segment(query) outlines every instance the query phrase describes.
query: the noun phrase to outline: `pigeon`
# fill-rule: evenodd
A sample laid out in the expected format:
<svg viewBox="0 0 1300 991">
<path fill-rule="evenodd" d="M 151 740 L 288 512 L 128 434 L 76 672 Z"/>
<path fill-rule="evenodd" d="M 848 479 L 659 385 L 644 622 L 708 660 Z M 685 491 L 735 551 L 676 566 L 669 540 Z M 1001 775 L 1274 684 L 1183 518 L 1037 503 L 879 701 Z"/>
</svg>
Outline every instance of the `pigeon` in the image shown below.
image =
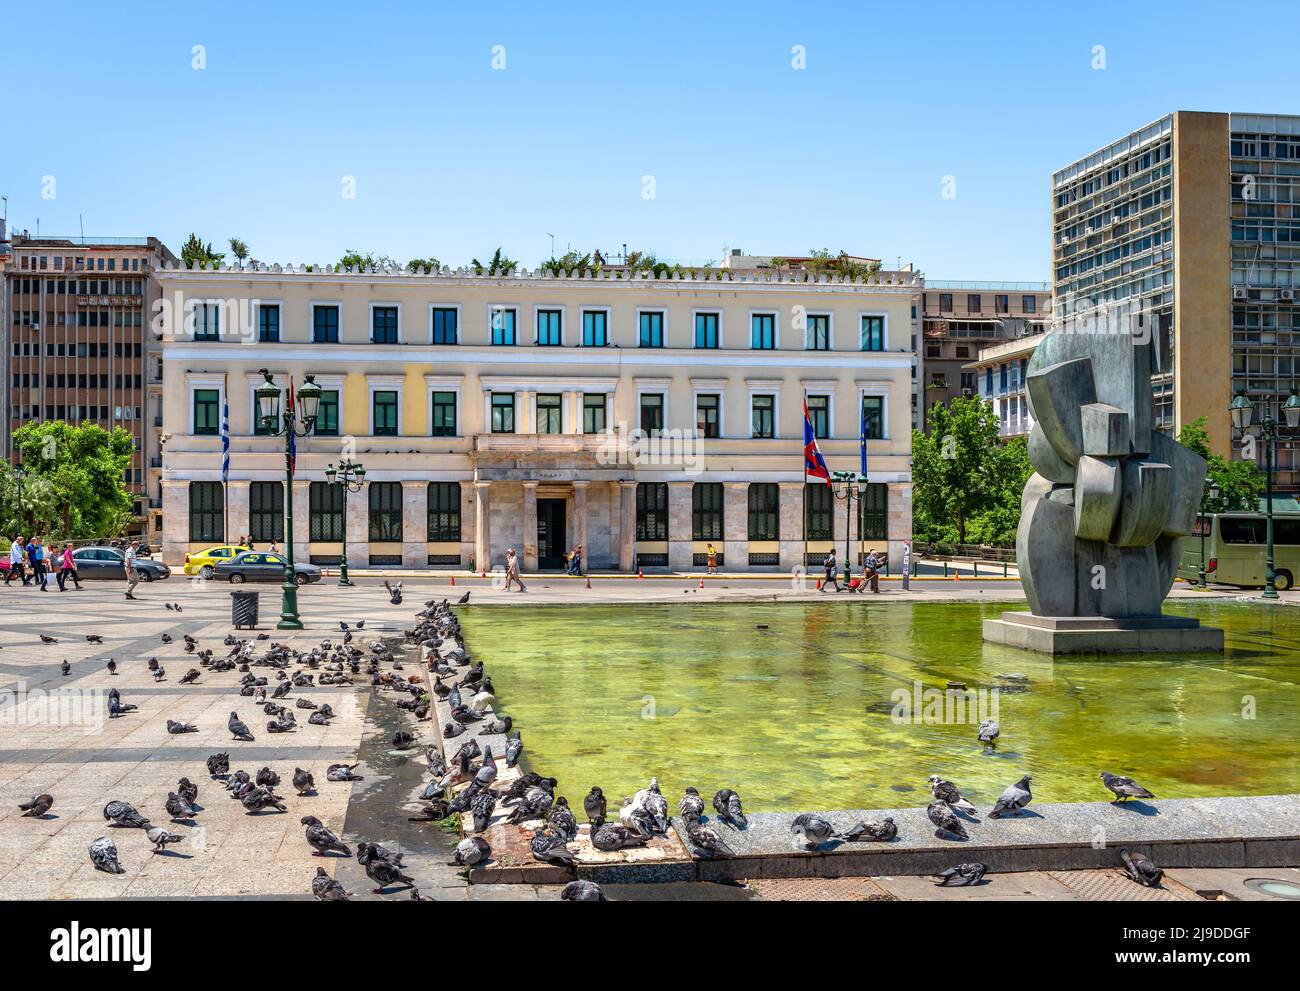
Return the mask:
<svg viewBox="0 0 1300 991">
<path fill-rule="evenodd" d="M 336 782 L 362 780 L 362 776 L 354 774 L 353 770 L 358 764 L 349 765 L 343 764 L 332 764 L 327 769 L 327 781 Z"/>
<path fill-rule="evenodd" d="M 574 864 L 574 853 L 568 849 L 564 837 L 554 833 L 549 833 L 539 825 L 534 831 L 530 846 L 533 857 L 537 860 L 547 863 Z"/>
<path fill-rule="evenodd" d="M 359 847 L 356 857 L 357 861 L 364 866 L 368 859 L 377 858 L 385 861 L 392 866 L 399 868 L 404 868 L 403 855 L 399 850 L 392 850 L 378 843 L 362 843 Z"/>
<path fill-rule="evenodd" d="M 248 812 L 259 812 L 268 807 L 273 808 L 282 813 L 287 811 L 286 806 L 268 788 L 258 785 L 254 785 L 241 795 L 241 803 Z"/>
<path fill-rule="evenodd" d="M 713 807 L 717 811 L 719 819 L 736 829 L 743 830 L 747 828 L 748 823 L 743 811 L 739 795 L 728 789 L 722 789 L 716 793 L 713 799 Z"/>
<path fill-rule="evenodd" d="M 584 811 L 590 823 L 605 819 L 607 809 L 607 803 L 602 791 L 598 786 L 593 786 L 583 802 Z"/>
<path fill-rule="evenodd" d="M 814 813 L 804 813 L 795 817 L 791 826 L 792 840 L 796 850 L 812 851 L 823 845 L 835 841 L 844 841 L 845 837 L 837 833 L 831 823 L 823 817 Z"/>
<path fill-rule="evenodd" d="M 164 806 L 172 821 L 192 819 L 196 812 L 190 801 L 182 795 L 173 792 L 169 792 Z"/>
<path fill-rule="evenodd" d="M 48 644 L 54 644 L 59 642 L 58 639 L 49 636 L 44 634 L 40 634 L 40 639 L 43 643 Z"/>
<path fill-rule="evenodd" d="M 41 794 L 33 797 L 29 802 L 21 803 L 18 807 L 23 813 L 23 817 L 40 817 L 45 815 L 53 805 L 54 798 L 49 794 Z"/>
<path fill-rule="evenodd" d="M 197 785 L 191 783 L 187 777 L 182 777 L 178 782 L 177 789 L 177 793 L 192 805 L 197 801 L 198 793 Z"/>
<path fill-rule="evenodd" d="M 117 673 L 117 666 L 115 661 L 111 658 L 107 662 L 106 666 L 111 676 L 115 676 Z"/>
<path fill-rule="evenodd" d="M 1115 775 L 1103 770 L 1101 777 L 1106 788 L 1116 795 L 1118 801 L 1111 804 L 1127 801 L 1130 798 L 1156 798 L 1153 794 L 1128 777 Z"/>
<path fill-rule="evenodd" d="M 421 815 L 417 817 L 408 817 L 409 822 L 439 822 L 448 817 L 449 811 L 448 801 L 441 798 L 435 798 L 428 805 L 421 809 Z"/>
<path fill-rule="evenodd" d="M 168 832 L 164 827 L 151 827 L 146 832 L 147 838 L 153 845 L 153 853 L 164 852 L 166 845 L 170 843 L 179 843 L 182 839 L 181 835 Z"/>
<path fill-rule="evenodd" d="M 96 869 L 107 873 L 120 875 L 126 872 L 119 862 L 117 847 L 111 838 L 107 836 L 102 836 L 89 843 L 88 851 L 93 864 Z"/>
<path fill-rule="evenodd" d="M 308 794 L 314 791 L 314 781 L 310 772 L 296 766 L 292 779 L 292 783 L 298 795 L 303 795 Z"/>
<path fill-rule="evenodd" d="M 103 818 L 124 827 L 148 829 L 152 824 L 144 817 L 128 802 L 114 800 L 107 803 L 103 810 Z"/>
<path fill-rule="evenodd" d="M 391 743 L 393 747 L 397 749 L 408 749 L 414 741 L 412 734 L 405 731 L 398 731 L 393 735 Z"/>
<path fill-rule="evenodd" d="M 565 798 L 561 796 L 556 799 L 547 819 L 549 826 L 564 838 L 566 842 L 572 842 L 578 838 L 578 823 Z"/>
<path fill-rule="evenodd" d="M 517 765 L 523 751 L 523 746 L 520 732 L 517 730 L 512 738 L 508 738 L 505 753 L 505 763 L 508 768 L 512 768 Z"/>
<path fill-rule="evenodd" d="M 349 857 L 353 856 L 351 848 L 341 842 L 337 836 L 317 818 L 313 816 L 305 816 L 300 819 L 300 823 L 305 826 L 305 837 L 309 845 L 320 855 L 330 852 L 337 852 Z"/>
<path fill-rule="evenodd" d="M 198 727 L 194 724 L 175 721 L 168 718 L 166 722 L 167 733 L 174 735 L 198 732 Z"/>
<path fill-rule="evenodd" d="M 988 719 L 980 723 L 978 731 L 978 738 L 980 742 L 988 746 L 992 746 L 1000 734 L 1000 725 L 996 720 Z"/>
<path fill-rule="evenodd" d="M 256 784 L 269 788 L 273 788 L 279 785 L 281 780 L 278 774 L 268 767 L 264 767 L 257 772 L 254 779 Z"/>
<path fill-rule="evenodd" d="M 240 741 L 250 742 L 254 740 L 254 737 L 247 725 L 240 720 L 236 712 L 232 710 L 228 722 L 228 728 L 231 733 L 233 738 Z"/>
<path fill-rule="evenodd" d="M 613 822 L 607 822 L 597 819 L 592 822 L 590 838 L 593 848 L 603 851 L 615 851 L 628 847 L 643 847 L 650 839 L 649 835 Z"/>
<path fill-rule="evenodd" d="M 976 862 L 963 863 L 944 870 L 934 875 L 935 883 L 940 886 L 971 886 L 979 884 L 982 880 L 987 869 L 987 865 Z"/>
<path fill-rule="evenodd" d="M 955 836 L 961 839 L 967 839 L 968 835 L 961 821 L 955 814 L 950 806 L 942 800 L 934 800 L 927 808 L 927 814 L 930 820 L 937 828 L 935 835 L 937 838 L 944 839 L 950 836 Z"/>
<path fill-rule="evenodd" d="M 179 680 L 179 684 L 191 684 L 196 683 L 200 675 L 200 671 L 195 668 L 190 668 Z"/>
<path fill-rule="evenodd" d="M 61 665 L 61 672 L 63 676 L 67 676 L 70 672 L 71 667 L 69 662 L 65 659 Z"/>
<path fill-rule="evenodd" d="M 694 849 L 695 853 L 709 857 L 735 857 L 734 851 L 730 848 L 716 831 L 705 825 L 698 819 L 687 819 L 687 837 Z"/>
<path fill-rule="evenodd" d="M 368 857 L 364 865 L 367 876 L 377 884 L 376 888 L 372 890 L 372 894 L 382 894 L 384 890 L 391 885 L 400 883 L 409 888 L 414 888 L 414 880 L 405 874 L 397 867 L 382 858 L 372 855 Z M 370 844 L 370 848 L 373 854 L 374 845 Z"/>
<path fill-rule="evenodd" d="M 496 805 L 496 799 L 493 793 L 485 789 L 477 794 L 470 804 L 470 809 L 473 821 L 474 832 L 479 833 L 484 831 L 490 822 Z"/>
<path fill-rule="evenodd" d="M 850 842 L 887 842 L 892 840 L 898 835 L 898 829 L 892 817 L 885 817 L 877 821 L 866 821 L 860 822 L 843 834 L 843 839 Z"/>
<path fill-rule="evenodd" d="M 88 634 L 85 638 L 88 643 L 93 644 L 103 644 L 103 640 L 102 636 L 92 634 Z"/>
<path fill-rule="evenodd" d="M 469 603 L 471 591 L 467 591 L 457 600 L 457 604 L 463 605 Z"/>
<path fill-rule="evenodd" d="M 928 779 L 934 798 L 944 801 L 957 811 L 974 815 L 977 811 L 974 805 L 962 797 L 959 790 L 952 782 L 941 779 L 938 775 L 931 774 Z"/>
<path fill-rule="evenodd" d="M 229 754 L 224 752 L 211 755 L 207 758 L 206 766 L 209 773 L 214 778 L 229 773 Z"/>
<path fill-rule="evenodd" d="M 492 749 L 490 745 L 485 748 L 483 762 L 475 776 L 475 782 L 481 787 L 488 788 L 497 777 L 498 769 L 492 754 Z"/>
<path fill-rule="evenodd" d="M 693 787 L 686 787 L 684 796 L 679 803 L 678 811 L 682 818 L 688 822 L 701 820 L 704 812 L 704 805 L 697 789 Z"/>
<path fill-rule="evenodd" d="M 560 896 L 561 900 L 574 902 L 583 901 L 607 901 L 601 886 L 595 882 L 579 879 L 570 882 L 564 886 Z"/>
<path fill-rule="evenodd" d="M 1121 849 L 1120 855 L 1124 870 L 1128 877 L 1138 884 L 1148 887 L 1155 887 L 1159 885 L 1163 875 L 1162 869 L 1158 868 L 1148 856 L 1140 852 L 1132 852 L 1126 849 Z"/>
<path fill-rule="evenodd" d="M 465 838 L 457 845 L 451 866 L 472 867 L 485 862 L 491 859 L 491 846 L 483 837 L 475 835 Z"/>
<path fill-rule="evenodd" d="M 343 901 L 350 900 L 350 896 L 340 883 L 328 875 L 324 868 L 318 867 L 311 884 L 312 893 L 318 901 Z"/>
<path fill-rule="evenodd" d="M 1032 775 L 1026 774 L 1017 783 L 1010 786 L 1005 790 L 994 807 L 988 814 L 989 818 L 996 819 L 1009 812 L 1014 812 L 1017 816 L 1023 808 L 1029 804 L 1032 798 L 1030 787 Z"/>
<path fill-rule="evenodd" d="M 390 604 L 397 605 L 401 605 L 403 597 L 402 592 L 402 583 L 399 581 L 394 585 L 385 580 L 384 584 L 390 595 Z"/>
</svg>

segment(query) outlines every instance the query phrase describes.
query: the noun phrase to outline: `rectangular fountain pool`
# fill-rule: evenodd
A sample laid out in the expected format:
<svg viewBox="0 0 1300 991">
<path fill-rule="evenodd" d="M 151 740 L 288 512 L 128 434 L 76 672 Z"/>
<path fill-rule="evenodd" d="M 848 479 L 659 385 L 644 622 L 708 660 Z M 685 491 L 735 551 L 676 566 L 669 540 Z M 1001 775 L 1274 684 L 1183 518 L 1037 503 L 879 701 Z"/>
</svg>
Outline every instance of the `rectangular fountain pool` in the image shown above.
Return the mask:
<svg viewBox="0 0 1300 991">
<path fill-rule="evenodd" d="M 556 779 L 575 809 L 592 785 L 600 784 L 613 808 L 655 774 L 674 807 L 685 786 L 694 784 L 707 799 L 720 787 L 734 788 L 756 812 L 914 806 L 929 801 L 926 777 L 935 772 L 958 783 L 972 801 L 986 806 L 1024 772 L 1033 774 L 1035 796 L 1045 802 L 1104 800 L 1100 771 L 1131 775 L 1163 799 L 1300 792 L 1300 608 L 1212 602 L 1166 606 L 1227 630 L 1225 656 L 1046 657 L 981 641 L 981 620 L 1018 606 L 951 603 L 831 603 L 479 607 L 460 611 L 469 650 L 486 664 L 498 696 L 498 711 L 511 714 L 526 743 L 526 766 Z M 983 749 L 975 737 L 980 716 L 994 707 L 1003 731 L 996 750 Z"/>
</svg>

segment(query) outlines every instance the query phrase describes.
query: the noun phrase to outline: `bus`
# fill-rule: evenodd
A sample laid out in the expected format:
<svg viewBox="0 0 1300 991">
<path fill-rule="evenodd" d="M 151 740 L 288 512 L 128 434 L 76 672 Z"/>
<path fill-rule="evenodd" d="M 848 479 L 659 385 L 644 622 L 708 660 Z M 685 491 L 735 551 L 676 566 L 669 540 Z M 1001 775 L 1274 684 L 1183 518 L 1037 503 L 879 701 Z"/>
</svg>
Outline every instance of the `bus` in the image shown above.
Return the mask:
<svg viewBox="0 0 1300 991">
<path fill-rule="evenodd" d="M 1266 517 L 1263 513 L 1232 512 L 1198 517 L 1196 534 L 1182 538 L 1178 577 L 1192 584 L 1199 581 L 1201 562 L 1201 533 L 1204 532 L 1206 582 L 1246 587 L 1263 587 L 1266 583 Z M 1273 528 L 1275 587 L 1279 590 L 1291 589 L 1300 573 L 1300 513 L 1279 513 L 1275 511 Z"/>
</svg>

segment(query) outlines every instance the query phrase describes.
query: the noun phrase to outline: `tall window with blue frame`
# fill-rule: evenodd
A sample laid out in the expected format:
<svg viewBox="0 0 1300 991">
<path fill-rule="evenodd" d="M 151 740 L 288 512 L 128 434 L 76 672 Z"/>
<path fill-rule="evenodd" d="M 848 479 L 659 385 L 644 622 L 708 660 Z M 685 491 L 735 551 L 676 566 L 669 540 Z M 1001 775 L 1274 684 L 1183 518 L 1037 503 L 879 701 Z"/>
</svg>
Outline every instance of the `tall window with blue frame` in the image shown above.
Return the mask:
<svg viewBox="0 0 1300 991">
<path fill-rule="evenodd" d="M 660 311 L 648 311 L 639 313 L 639 333 L 638 346 L 644 348 L 662 348 L 664 344 L 664 313 Z"/>
<path fill-rule="evenodd" d="M 339 343 L 339 307 L 335 305 L 315 305 L 313 309 L 313 334 L 312 339 L 314 343 Z"/>
<path fill-rule="evenodd" d="M 876 315 L 863 315 L 861 319 L 860 338 L 860 350 L 865 351 L 885 351 L 884 324 L 884 317 Z"/>
<path fill-rule="evenodd" d="M 457 394 L 453 391 L 434 391 L 431 398 L 432 420 L 431 435 L 448 437 L 456 436 L 457 427 L 456 420 L 456 402 Z"/>
<path fill-rule="evenodd" d="M 805 341 L 807 350 L 828 351 L 831 347 L 830 315 L 826 314 L 808 314 L 806 318 L 807 324 Z"/>
<path fill-rule="evenodd" d="M 394 391 L 375 391 L 373 395 L 373 433 L 377 436 L 396 436 L 398 432 L 398 393 Z"/>
<path fill-rule="evenodd" d="M 491 341 L 492 345 L 511 346 L 517 344 L 517 310 L 509 307 L 493 307 L 490 314 L 491 324 Z"/>
<path fill-rule="evenodd" d="M 318 410 L 317 418 L 312 431 L 319 436 L 339 436 L 339 392 L 335 390 L 322 390 Z"/>
<path fill-rule="evenodd" d="M 437 345 L 453 345 L 457 343 L 458 321 L 458 311 L 454 308 L 442 308 L 436 307 L 431 309 L 431 343 Z"/>
<path fill-rule="evenodd" d="M 540 346 L 560 346 L 562 342 L 562 314 L 561 310 L 545 309 L 538 309 L 537 314 L 537 338 L 536 343 Z"/>
<path fill-rule="evenodd" d="M 695 347 L 701 349 L 718 349 L 720 345 L 720 314 L 715 312 L 695 313 Z"/>
<path fill-rule="evenodd" d="M 379 344 L 395 344 L 399 342 L 399 327 L 398 308 L 394 306 L 374 306 L 372 310 L 372 343 Z"/>
<path fill-rule="evenodd" d="M 490 407 L 490 418 L 491 432 L 510 434 L 515 432 L 515 393 L 498 393 L 494 392 L 491 396 Z"/>
<path fill-rule="evenodd" d="M 864 396 L 862 409 L 865 428 L 865 435 L 867 439 L 884 439 L 884 396 Z"/>
<path fill-rule="evenodd" d="M 220 431 L 220 415 L 219 406 L 220 392 L 216 389 L 195 389 L 193 395 L 193 409 L 194 435 L 218 435 Z"/>
<path fill-rule="evenodd" d="M 582 313 L 583 329 L 582 343 L 584 347 L 600 347 L 608 345 L 608 312 L 603 310 L 587 310 Z"/>
<path fill-rule="evenodd" d="M 815 437 L 819 439 L 829 439 L 829 425 L 830 397 L 825 395 L 808 395 L 806 400 L 810 422 L 813 427 Z"/>
<path fill-rule="evenodd" d="M 266 343 L 278 343 L 280 339 L 280 306 L 276 304 L 263 304 L 258 305 L 258 341 Z"/>
<path fill-rule="evenodd" d="M 776 314 L 751 314 L 751 349 L 767 350 L 775 349 L 776 325 Z"/>
</svg>

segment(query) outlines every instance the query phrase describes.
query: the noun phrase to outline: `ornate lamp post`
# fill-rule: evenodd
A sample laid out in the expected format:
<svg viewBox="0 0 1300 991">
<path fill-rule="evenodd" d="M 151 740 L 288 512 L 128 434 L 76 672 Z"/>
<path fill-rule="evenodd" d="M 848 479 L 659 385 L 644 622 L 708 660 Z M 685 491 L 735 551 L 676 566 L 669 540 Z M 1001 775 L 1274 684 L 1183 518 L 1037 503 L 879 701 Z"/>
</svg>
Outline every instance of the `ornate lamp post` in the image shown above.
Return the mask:
<svg viewBox="0 0 1300 991">
<path fill-rule="evenodd" d="M 846 527 L 843 583 L 847 589 L 851 576 L 850 549 L 851 527 L 851 507 L 854 499 L 860 497 L 860 493 L 855 490 L 855 485 L 859 480 L 857 473 L 852 471 L 834 471 L 832 475 L 832 481 L 843 483 L 843 492 L 835 492 L 835 498 L 844 500 L 846 509 Z"/>
<path fill-rule="evenodd" d="M 295 450 L 294 438 L 310 436 L 318 413 L 321 390 L 314 382 L 312 374 L 305 376 L 304 385 L 298 390 L 296 410 L 292 404 L 292 395 L 282 416 L 280 410 L 281 391 L 267 369 L 259 369 L 266 381 L 255 390 L 258 412 L 266 434 L 285 437 L 286 493 L 286 561 L 284 581 L 282 589 L 282 611 L 278 629 L 295 630 L 303 628 L 297 606 L 297 583 L 294 562 L 292 492 Z M 302 425 L 300 430 L 295 420 L 295 412 Z"/>
<path fill-rule="evenodd" d="M 1210 484 L 1205 490 L 1202 498 L 1198 523 L 1198 527 L 1200 539 L 1200 556 L 1198 589 L 1203 590 L 1207 589 L 1206 578 L 1205 538 L 1212 524 L 1208 517 L 1207 508 L 1209 504 L 1217 505 L 1220 494 L 1219 487 Z"/>
<path fill-rule="evenodd" d="M 332 463 L 325 468 L 327 483 L 341 485 L 343 494 L 342 501 L 342 551 L 340 565 L 339 587 L 347 587 L 353 585 L 348 576 L 346 515 L 347 511 L 347 493 L 359 492 L 364 485 L 365 469 L 361 464 L 343 459 L 336 468 Z"/>
<path fill-rule="evenodd" d="M 1271 407 L 1266 409 L 1260 427 L 1265 447 L 1266 489 L 1266 583 L 1262 598 L 1278 599 L 1275 583 L 1274 558 L 1274 544 L 1273 477 L 1277 438 L 1280 427 L 1272 418 Z M 1249 429 L 1254 415 L 1254 407 L 1243 391 L 1239 391 L 1229 407 L 1233 427 L 1244 435 Z M 1295 429 L 1300 423 L 1300 399 L 1293 388 L 1289 397 L 1282 406 L 1287 429 Z"/>
</svg>

